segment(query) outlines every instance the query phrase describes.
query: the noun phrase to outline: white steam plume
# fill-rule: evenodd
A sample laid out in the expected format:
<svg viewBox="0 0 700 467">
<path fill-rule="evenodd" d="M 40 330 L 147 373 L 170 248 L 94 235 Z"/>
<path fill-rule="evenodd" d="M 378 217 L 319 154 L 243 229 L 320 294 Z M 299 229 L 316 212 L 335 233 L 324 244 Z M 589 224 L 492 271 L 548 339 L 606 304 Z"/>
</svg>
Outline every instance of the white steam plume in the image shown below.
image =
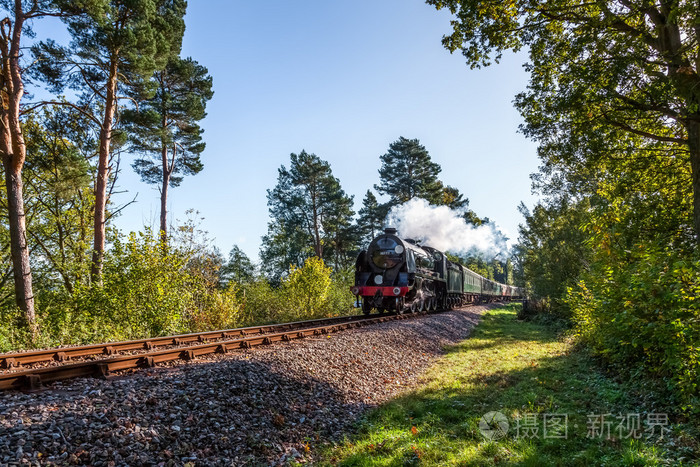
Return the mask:
<svg viewBox="0 0 700 467">
<path fill-rule="evenodd" d="M 446 206 L 432 206 L 426 200 L 415 198 L 405 203 L 392 208 L 387 218 L 386 227 L 395 227 L 402 238 L 412 238 L 419 241 L 424 245 L 455 254 L 480 256 L 487 260 L 491 260 L 500 254 L 500 260 L 504 260 L 509 256 L 506 236 L 492 223 L 486 224 L 476 227 L 466 223 L 460 212 L 453 210 Z"/>
</svg>

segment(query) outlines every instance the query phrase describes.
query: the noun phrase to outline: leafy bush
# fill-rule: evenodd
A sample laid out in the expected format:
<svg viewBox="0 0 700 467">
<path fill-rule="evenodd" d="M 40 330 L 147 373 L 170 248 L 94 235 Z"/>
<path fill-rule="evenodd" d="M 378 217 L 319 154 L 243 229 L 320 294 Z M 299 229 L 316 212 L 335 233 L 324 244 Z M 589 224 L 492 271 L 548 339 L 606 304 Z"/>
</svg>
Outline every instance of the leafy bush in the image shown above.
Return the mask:
<svg viewBox="0 0 700 467">
<path fill-rule="evenodd" d="M 663 380 L 667 388 L 688 411 L 700 413 L 700 260 L 683 258 L 678 252 L 659 249 L 649 245 L 639 246 L 628 252 L 625 262 L 611 261 L 587 274 L 577 287 L 569 288 L 566 299 L 573 312 L 578 335 L 600 355 L 627 372 L 637 372 Z"/>
<path fill-rule="evenodd" d="M 302 267 L 291 266 L 288 274 L 281 281 L 279 287 L 273 287 L 262 277 L 242 287 L 244 307 L 243 313 L 245 325 L 289 321 L 302 320 L 348 314 L 352 309 L 353 298 L 349 291 L 351 283 L 351 272 L 347 271 L 333 273 L 331 268 L 325 266 L 323 260 L 316 257 L 311 257 L 305 261 Z"/>
<path fill-rule="evenodd" d="M 348 291 L 352 281 L 352 270 L 335 273 L 319 259 L 314 257 L 307 260 L 302 267 L 292 267 L 278 288 L 273 287 L 263 278 L 256 278 L 245 284 L 236 284 L 233 280 L 223 289 L 215 278 L 219 267 L 215 255 L 189 247 L 165 246 L 149 231 L 130 235 L 125 239 L 116 238 L 104 258 L 102 284 L 76 284 L 70 293 L 64 288 L 41 290 L 37 300 L 41 333 L 39 339 L 31 342 L 21 323 L 22 314 L 13 306 L 0 310 L 0 351 L 9 351 L 33 346 L 46 347 L 59 345 L 122 340 L 286 321 L 309 319 L 351 313 L 353 297 Z"/>
</svg>

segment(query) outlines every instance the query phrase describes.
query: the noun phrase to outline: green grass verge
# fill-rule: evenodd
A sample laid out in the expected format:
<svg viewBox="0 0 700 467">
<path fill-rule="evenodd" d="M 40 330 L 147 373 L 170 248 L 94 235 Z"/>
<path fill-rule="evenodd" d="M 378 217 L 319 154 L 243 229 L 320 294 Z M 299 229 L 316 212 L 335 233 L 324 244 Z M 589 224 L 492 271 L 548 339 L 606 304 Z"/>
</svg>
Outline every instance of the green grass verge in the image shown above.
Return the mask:
<svg viewBox="0 0 700 467">
<path fill-rule="evenodd" d="M 647 437 L 651 432 L 647 417 L 654 412 L 641 406 L 621 384 L 604 375 L 590 357 L 565 339 L 561 339 L 553 326 L 517 321 L 516 314 L 517 304 L 488 311 L 470 339 L 448 349 L 448 353 L 425 376 L 417 389 L 373 411 L 363 420 L 354 436 L 325 450 L 318 461 L 320 465 L 398 466 L 403 465 L 454 465 L 595 466 L 699 465 L 697 441 L 687 434 L 686 428 L 666 424 L 663 439 L 658 436 L 661 425 L 654 427 L 654 436 Z M 505 437 L 489 441 L 481 433 L 479 423 L 483 415 L 495 410 L 506 416 L 510 428 Z M 554 424 L 567 414 L 566 424 Z M 637 415 L 640 425 L 635 433 Z"/>
</svg>

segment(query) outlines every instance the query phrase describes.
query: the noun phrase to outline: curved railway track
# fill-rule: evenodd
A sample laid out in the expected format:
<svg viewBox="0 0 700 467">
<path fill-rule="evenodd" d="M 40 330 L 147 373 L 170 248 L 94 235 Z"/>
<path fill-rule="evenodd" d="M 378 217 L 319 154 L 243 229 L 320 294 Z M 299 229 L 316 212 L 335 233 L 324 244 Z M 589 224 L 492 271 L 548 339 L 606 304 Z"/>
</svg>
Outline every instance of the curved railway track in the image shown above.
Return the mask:
<svg viewBox="0 0 700 467">
<path fill-rule="evenodd" d="M 149 368 L 161 363 L 176 360 L 192 360 L 200 356 L 215 353 L 226 353 L 233 350 L 326 334 L 346 329 L 398 319 L 405 319 L 420 316 L 416 314 L 387 314 L 383 315 L 360 315 L 215 331 L 119 342 L 5 354 L 0 355 L 0 390 L 17 389 L 38 389 L 44 384 L 80 377 L 105 377 L 116 371 L 138 368 Z M 78 362 L 71 362 L 74 358 L 92 358 Z M 23 368 L 29 365 L 44 365 L 38 368 Z M 127 352 L 131 354 L 116 355 Z"/>
</svg>

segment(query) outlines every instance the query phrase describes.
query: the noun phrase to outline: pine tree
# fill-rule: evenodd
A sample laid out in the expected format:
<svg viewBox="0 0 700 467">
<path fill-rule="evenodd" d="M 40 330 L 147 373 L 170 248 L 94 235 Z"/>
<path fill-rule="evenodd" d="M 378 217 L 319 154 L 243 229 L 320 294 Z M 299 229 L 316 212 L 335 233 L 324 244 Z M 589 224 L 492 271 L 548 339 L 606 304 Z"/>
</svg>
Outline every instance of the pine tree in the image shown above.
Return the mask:
<svg viewBox="0 0 700 467">
<path fill-rule="evenodd" d="M 160 185 L 161 200 L 160 221 L 160 237 L 165 241 L 167 237 L 167 210 L 168 188 L 180 186 L 184 175 L 194 175 L 200 172 L 203 167 L 200 156 L 205 148 L 201 135 L 203 131 L 197 123 L 206 116 L 206 103 L 213 96 L 212 79 L 206 68 L 190 58 L 184 59 L 173 57 L 164 69 L 156 71 L 151 80 L 157 86 L 154 96 L 141 102 L 138 109 L 124 111 L 124 119 L 130 134 L 131 149 L 141 156 L 134 161 L 133 167 L 145 183 Z"/>
<path fill-rule="evenodd" d="M 357 223 L 362 242 L 367 243 L 373 239 L 381 230 L 387 213 L 385 207 L 377 202 L 377 197 L 368 189 L 363 200 L 362 206 L 358 212 L 358 218 Z"/>
<path fill-rule="evenodd" d="M 74 2 L 72 15 L 64 19 L 72 38 L 70 47 L 63 47 L 51 40 L 39 44 L 33 48 L 38 64 L 36 71 L 55 93 L 61 91 L 67 86 L 79 92 L 80 98 L 78 104 L 62 103 L 73 107 L 91 118 L 99 132 L 99 144 L 95 188 L 95 204 L 92 278 L 100 282 L 105 244 L 109 180 L 113 177 L 111 157 L 116 147 L 123 143 L 123 136 L 114 130 L 118 120 L 120 99 L 143 95 L 143 88 L 153 84 L 147 82 L 155 70 L 163 69 L 169 58 L 179 53 L 184 27 L 185 0 L 107 0 L 86 10 L 81 2 Z"/>
<path fill-rule="evenodd" d="M 387 205 L 392 206 L 404 203 L 416 197 L 423 198 L 431 202 L 440 203 L 443 187 L 437 177 L 441 170 L 440 165 L 432 161 L 428 152 L 418 139 L 408 139 L 401 137 L 391 144 L 387 153 L 381 156 L 382 165 L 379 170 L 380 184 L 373 186 L 379 193 L 391 197 Z"/>
<path fill-rule="evenodd" d="M 336 271 L 354 263 L 360 239 L 358 228 L 353 224 L 352 220 L 355 213 L 353 209 L 354 197 L 348 196 L 340 186 L 336 178 L 334 183 L 330 186 L 333 197 L 329 199 L 330 205 L 324 221 L 324 257 L 326 264 L 332 264 Z"/>
<path fill-rule="evenodd" d="M 10 252 L 16 304 L 23 313 L 33 338 L 39 333 L 36 318 L 26 220 L 22 174 L 26 158 L 26 144 L 21 122 L 24 111 L 22 100 L 25 96 L 25 75 L 23 34 L 33 38 L 32 23 L 38 19 L 47 16 L 67 15 L 61 8 L 58 1 L 36 0 L 29 2 L 18 0 L 0 0 L 0 7 L 4 16 L 0 21 L 0 93 L 2 97 L 0 108 L 0 153 L 6 190 L 10 245 Z"/>
<path fill-rule="evenodd" d="M 264 270 L 272 277 L 278 277 L 290 264 L 301 265 L 306 257 L 313 256 L 320 258 L 336 257 L 338 264 L 342 263 L 347 250 L 358 242 L 349 240 L 354 236 L 350 220 L 354 214 L 352 210 L 352 197 L 348 197 L 342 189 L 338 180 L 333 175 L 329 164 L 315 155 L 303 151 L 298 154 L 290 154 L 290 169 L 282 165 L 278 172 L 278 183 L 272 190 L 268 190 L 268 204 L 270 211 L 271 220 L 268 226 L 268 234 L 264 237 L 261 255 Z M 287 260 L 286 264 L 280 264 L 277 259 L 283 257 Z"/>
<path fill-rule="evenodd" d="M 224 284 L 231 282 L 238 284 L 245 284 L 251 282 L 255 276 L 255 267 L 247 255 L 236 245 L 234 245 L 229 253 L 228 261 L 220 268 L 220 282 Z"/>
<path fill-rule="evenodd" d="M 466 209 L 469 204 L 469 200 L 466 198 L 464 198 L 462 193 L 460 193 L 458 189 L 451 186 L 445 186 L 440 194 L 439 202 L 436 204 L 445 205 L 452 209 L 457 210 Z"/>
</svg>

